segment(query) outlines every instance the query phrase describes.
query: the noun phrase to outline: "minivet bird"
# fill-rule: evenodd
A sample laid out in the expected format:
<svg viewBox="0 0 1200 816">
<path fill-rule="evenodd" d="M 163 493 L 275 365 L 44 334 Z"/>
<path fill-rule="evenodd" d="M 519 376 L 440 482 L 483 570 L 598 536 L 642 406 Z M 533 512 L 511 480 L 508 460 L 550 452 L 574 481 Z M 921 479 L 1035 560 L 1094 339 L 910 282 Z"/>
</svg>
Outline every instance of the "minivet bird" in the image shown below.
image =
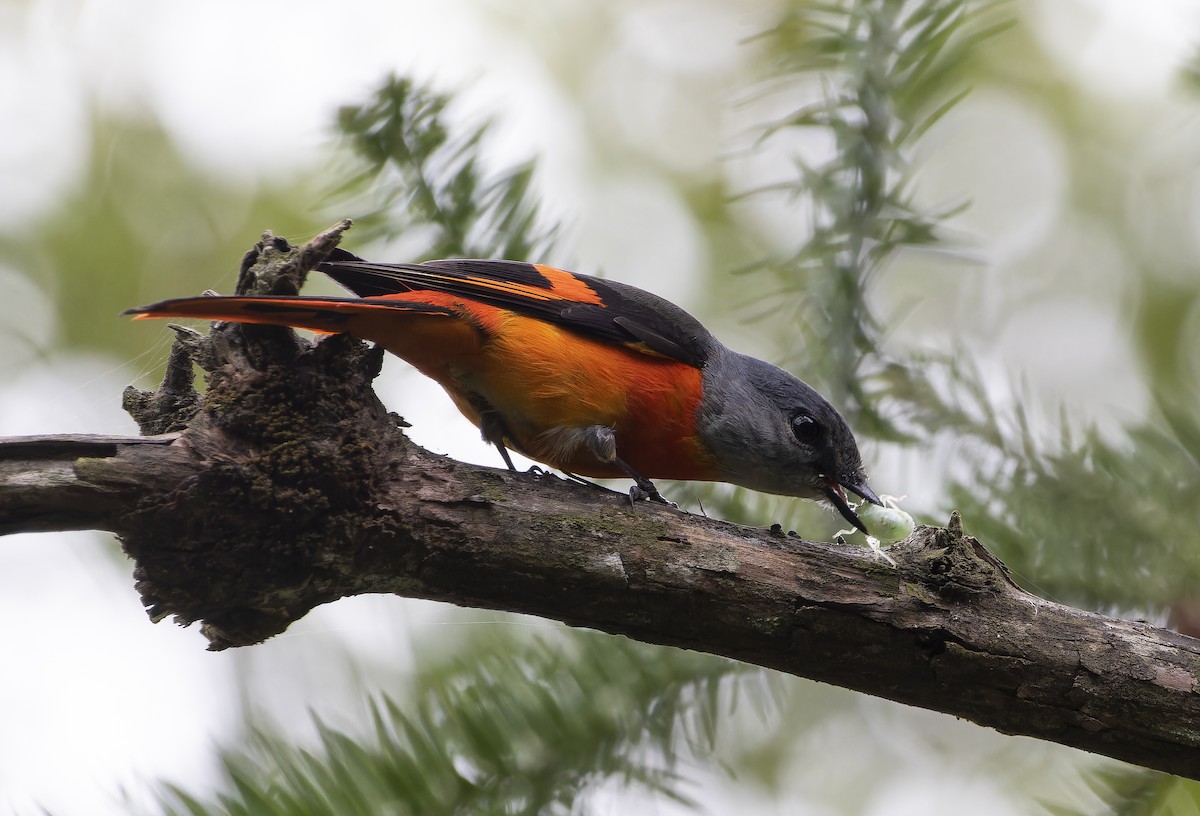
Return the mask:
<svg viewBox="0 0 1200 816">
<path fill-rule="evenodd" d="M 573 475 L 602 478 L 632 478 L 632 496 L 663 501 L 651 478 L 725 482 L 768 493 L 828 501 L 844 518 L 866 533 L 845 491 L 880 506 L 881 502 L 869 485 L 856 442 L 843 416 L 813 388 L 783 369 L 727 348 L 694 317 L 670 302 L 633 286 L 538 264 L 496 260 L 436 260 L 419 263 L 372 263 L 339 249 L 317 268 L 356 296 L 210 296 L 172 299 L 128 311 L 136 318 L 192 318 L 288 326 L 323 333 L 345 333 L 379 344 L 436 381 L 514 471 L 509 449 Z"/>
</svg>

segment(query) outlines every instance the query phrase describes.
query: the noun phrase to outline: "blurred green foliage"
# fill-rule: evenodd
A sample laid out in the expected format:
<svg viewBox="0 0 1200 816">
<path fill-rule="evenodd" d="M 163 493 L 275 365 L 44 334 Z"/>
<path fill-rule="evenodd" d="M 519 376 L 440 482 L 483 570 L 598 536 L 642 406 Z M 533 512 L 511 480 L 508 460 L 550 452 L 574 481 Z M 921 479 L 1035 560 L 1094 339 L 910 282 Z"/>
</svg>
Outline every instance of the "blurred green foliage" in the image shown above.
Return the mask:
<svg viewBox="0 0 1200 816">
<path fill-rule="evenodd" d="M 1047 804 L 1046 811 L 1049 816 L 1092 816 L 1100 810 L 1114 816 L 1192 816 L 1200 811 L 1200 782 L 1134 768 L 1125 767 L 1096 771 L 1085 778 L 1094 798 L 1087 806 Z"/>
<path fill-rule="evenodd" d="M 938 244 L 937 225 L 954 211 L 925 213 L 913 201 L 910 153 L 918 140 L 968 93 L 958 77 L 975 48 L 1009 24 L 1005 17 L 992 21 L 998 3 L 967 0 L 927 0 L 917 3 L 881 1 L 843 4 L 796 4 L 786 9 L 779 24 L 767 34 L 767 52 L 776 58 L 774 83 L 786 89 L 815 74 L 827 85 L 823 97 L 792 112 L 765 130 L 764 141 L 794 129 L 820 129 L 833 137 L 830 158 L 815 165 L 798 157 L 784 180 L 750 194 L 782 189 L 810 205 L 804 240 L 789 257 L 760 259 L 749 271 L 776 278 L 784 295 L 775 300 L 801 338 L 789 338 L 790 347 L 818 350 L 804 355 L 799 367 L 823 385 L 861 436 L 915 442 L 917 435 L 905 431 L 880 408 L 883 394 L 869 391 L 885 370 L 884 382 L 896 393 L 895 378 L 925 380 L 922 374 L 888 357 L 882 342 L 883 324 L 867 301 L 867 290 L 901 249 Z"/>
<path fill-rule="evenodd" d="M 173 785 L 165 788 L 166 812 L 174 816 L 303 816 L 357 814 L 527 814 L 586 813 L 584 794 L 612 781 L 688 804 L 686 779 L 678 772 L 680 757 L 713 750 L 720 722 L 744 693 L 757 694 L 758 672 L 735 662 L 694 652 L 654 647 L 600 634 L 578 632 L 545 640 L 491 632 L 468 638 L 449 658 L 422 660 L 403 697 L 382 696 L 371 701 L 371 733 L 352 734 L 321 724 L 318 745 L 303 749 L 259 730 L 247 746 L 225 753 L 223 763 L 230 786 L 215 802 L 204 802 Z"/>
<path fill-rule="evenodd" d="M 188 160 L 157 123 L 149 119 L 96 117 L 91 126 L 92 146 L 85 175 L 58 210 L 26 234 L 0 240 L 0 252 L 32 272 L 39 284 L 50 292 L 58 308 L 63 346 L 107 350 L 119 358 L 134 357 L 161 334 L 161 327 L 140 326 L 118 317 L 127 308 L 192 291 L 200 285 L 232 291 L 241 255 L 267 226 L 290 237 L 316 232 L 320 212 L 308 203 L 318 198 L 301 177 L 264 186 L 217 178 Z"/>
<path fill-rule="evenodd" d="M 356 106 L 344 106 L 339 112 L 338 127 L 362 165 L 341 192 L 373 200 L 373 208 L 363 217 L 366 239 L 402 236 L 412 247 L 413 258 L 496 258 L 522 260 L 538 257 L 547 251 L 556 229 L 539 224 L 538 209 L 531 186 L 535 165 L 531 160 L 491 178 L 481 167 L 480 145 L 490 126 L 486 123 L 467 127 L 462 135 L 446 117 L 452 98 L 426 90 L 403 77 L 391 76 L 378 88 L 369 102 Z"/>
</svg>

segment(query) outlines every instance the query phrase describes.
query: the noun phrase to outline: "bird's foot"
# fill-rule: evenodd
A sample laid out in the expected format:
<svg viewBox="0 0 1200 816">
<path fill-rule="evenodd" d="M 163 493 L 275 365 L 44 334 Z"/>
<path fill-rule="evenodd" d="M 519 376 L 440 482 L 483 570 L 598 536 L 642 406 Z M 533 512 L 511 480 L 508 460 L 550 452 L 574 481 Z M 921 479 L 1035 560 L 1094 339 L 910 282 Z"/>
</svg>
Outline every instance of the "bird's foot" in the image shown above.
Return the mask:
<svg viewBox="0 0 1200 816">
<path fill-rule="evenodd" d="M 640 479 L 629 489 L 629 494 L 631 506 L 635 506 L 638 501 L 649 501 L 661 504 L 678 510 L 678 505 L 664 498 L 650 480 L 646 479 Z"/>
</svg>

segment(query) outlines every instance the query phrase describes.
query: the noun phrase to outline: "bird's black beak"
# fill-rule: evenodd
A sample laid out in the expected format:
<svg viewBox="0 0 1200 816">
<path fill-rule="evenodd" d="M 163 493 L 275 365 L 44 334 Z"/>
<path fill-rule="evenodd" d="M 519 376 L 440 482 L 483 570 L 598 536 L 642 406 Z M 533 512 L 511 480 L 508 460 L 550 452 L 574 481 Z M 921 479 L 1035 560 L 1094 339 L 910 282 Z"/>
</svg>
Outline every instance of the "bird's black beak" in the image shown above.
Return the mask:
<svg viewBox="0 0 1200 816">
<path fill-rule="evenodd" d="M 869 534 L 865 526 L 848 503 L 843 487 L 851 491 L 872 504 L 883 506 L 883 503 L 865 481 L 859 482 L 846 481 L 839 482 L 830 477 L 826 476 L 823 492 L 840 514 L 856 528 L 865 534 Z"/>
</svg>

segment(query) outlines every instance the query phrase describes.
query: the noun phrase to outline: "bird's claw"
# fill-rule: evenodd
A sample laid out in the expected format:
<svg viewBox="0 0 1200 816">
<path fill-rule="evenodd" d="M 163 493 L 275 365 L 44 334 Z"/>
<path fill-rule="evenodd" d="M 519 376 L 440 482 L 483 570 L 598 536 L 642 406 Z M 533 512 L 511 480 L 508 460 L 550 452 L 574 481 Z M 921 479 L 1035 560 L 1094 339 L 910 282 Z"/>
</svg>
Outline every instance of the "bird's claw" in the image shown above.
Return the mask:
<svg viewBox="0 0 1200 816">
<path fill-rule="evenodd" d="M 664 505 L 675 509 L 679 509 L 677 504 L 666 499 L 661 495 L 651 482 L 647 481 L 641 484 L 636 484 L 630 488 L 629 495 L 631 506 L 635 506 L 638 501 L 649 501 Z"/>
</svg>

